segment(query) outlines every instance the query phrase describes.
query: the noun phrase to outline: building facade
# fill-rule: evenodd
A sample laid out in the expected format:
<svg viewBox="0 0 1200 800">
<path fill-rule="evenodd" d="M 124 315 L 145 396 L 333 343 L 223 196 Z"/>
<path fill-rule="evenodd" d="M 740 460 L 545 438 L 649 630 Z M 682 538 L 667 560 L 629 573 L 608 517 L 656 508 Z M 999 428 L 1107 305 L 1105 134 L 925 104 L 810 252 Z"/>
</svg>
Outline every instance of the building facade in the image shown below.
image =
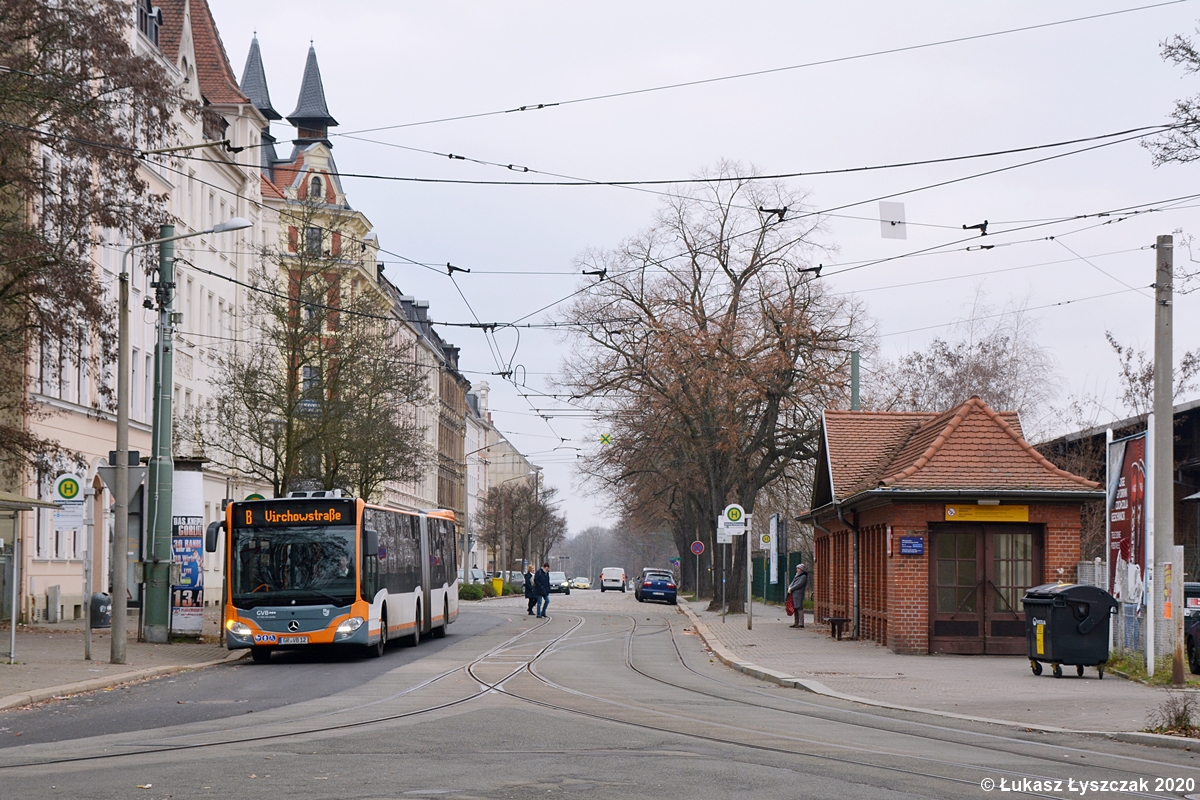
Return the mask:
<svg viewBox="0 0 1200 800">
<path fill-rule="evenodd" d="M 192 234 L 234 217 L 248 218 L 252 226 L 241 231 L 193 237 L 176 243 L 175 311 L 183 316 L 173 329 L 174 357 L 173 395 L 177 433 L 184 444 L 176 455 L 199 466 L 196 475 L 184 477 L 185 492 L 176 491 L 176 508 L 209 521 L 221 513 L 221 500 L 234 492 L 261 489 L 204 461 L 203 453 L 192 449 L 186 427 L 212 395 L 212 372 L 218 348 L 240 336 L 243 287 L 256 248 L 277 238 L 273 216 L 262 208 L 259 167 L 243 156 L 257 151 L 264 119 L 238 87 L 206 0 L 138 0 L 130 5 L 130 43 L 135 51 L 155 58 L 197 108 L 177 114 L 178 138 L 165 147 L 204 146 L 146 157 L 141 171 L 149 192 L 166 197 L 165 208 L 177 234 Z M 115 411 L 99 407 L 99 388 L 116 382 L 112 367 L 99 376 L 86 368 L 87 357 L 64 358 L 45 342 L 30 366 L 29 386 L 34 400 L 50 414 L 27 424 L 85 458 L 87 467 L 79 477 L 88 495 L 84 525 L 76 529 L 56 530 L 52 510 L 23 514 L 20 606 L 27 621 L 82 616 L 84 559 L 90 561 L 97 591 L 108 586 L 112 497 L 96 473 L 115 445 Z M 155 295 L 149 266 L 156 266 L 157 253 L 139 250 L 130 261 L 131 352 L 130 448 L 149 456 L 157 329 L 155 317 L 142 309 Z M 115 308 L 123 250 L 133 244 L 117 231 L 101 230 L 93 260 Z M 23 494 L 48 499 L 56 475 L 26 475 Z M 140 541 L 131 546 L 130 563 L 140 557 Z M 139 602 L 129 563 L 132 605 Z M 49 607 L 47 597 L 57 597 L 56 608 Z"/>
<path fill-rule="evenodd" d="M 1024 440 L 1016 413 L 997 413 L 976 397 L 943 413 L 825 411 L 811 509 L 801 519 L 814 525 L 814 612 L 817 622 L 839 618 L 856 637 L 873 640 L 901 653 L 1025 653 L 1024 591 L 1042 583 L 1074 580 L 1079 551 L 1082 505 L 1104 496 L 1100 485 L 1055 467 Z"/>
</svg>

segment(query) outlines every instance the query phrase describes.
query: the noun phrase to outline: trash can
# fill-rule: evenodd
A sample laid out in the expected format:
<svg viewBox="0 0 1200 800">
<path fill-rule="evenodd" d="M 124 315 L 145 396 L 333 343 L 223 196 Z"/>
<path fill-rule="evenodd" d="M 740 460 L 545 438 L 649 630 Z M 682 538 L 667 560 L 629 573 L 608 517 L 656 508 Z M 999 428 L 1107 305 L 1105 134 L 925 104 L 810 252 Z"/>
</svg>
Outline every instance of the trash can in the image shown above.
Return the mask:
<svg viewBox="0 0 1200 800">
<path fill-rule="evenodd" d="M 109 594 L 97 592 L 91 596 L 90 607 L 90 627 L 94 629 L 111 627 L 112 613 L 112 602 Z"/>
<path fill-rule="evenodd" d="M 1076 666 L 1077 675 L 1082 676 L 1086 666 L 1096 666 L 1101 680 L 1109 654 L 1109 628 L 1111 616 L 1118 606 L 1115 599 L 1105 591 L 1093 586 L 1054 583 L 1028 589 L 1023 599 L 1026 618 L 1027 653 L 1034 676 L 1042 674 L 1042 662 L 1051 664 L 1054 677 L 1061 677 L 1063 664 Z"/>
</svg>

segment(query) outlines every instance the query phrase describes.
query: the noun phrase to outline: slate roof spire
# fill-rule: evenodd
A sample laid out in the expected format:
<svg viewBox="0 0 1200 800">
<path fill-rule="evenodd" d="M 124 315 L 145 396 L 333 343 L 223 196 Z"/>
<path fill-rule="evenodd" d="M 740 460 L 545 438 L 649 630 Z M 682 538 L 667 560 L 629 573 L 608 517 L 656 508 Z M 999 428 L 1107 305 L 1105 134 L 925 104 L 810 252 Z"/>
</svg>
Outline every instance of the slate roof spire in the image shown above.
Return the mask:
<svg viewBox="0 0 1200 800">
<path fill-rule="evenodd" d="M 240 83 L 241 90 L 248 96 L 255 107 L 269 120 L 278 120 L 283 117 L 272 107 L 260 50 L 259 42 L 255 34 L 252 41 Z"/>
<path fill-rule="evenodd" d="M 328 145 L 328 127 L 337 126 L 338 122 L 330 115 L 326 103 L 322 80 L 314 47 L 311 42 L 296 108 L 286 119 L 298 129 L 298 142 L 304 140 L 322 140 Z"/>
</svg>

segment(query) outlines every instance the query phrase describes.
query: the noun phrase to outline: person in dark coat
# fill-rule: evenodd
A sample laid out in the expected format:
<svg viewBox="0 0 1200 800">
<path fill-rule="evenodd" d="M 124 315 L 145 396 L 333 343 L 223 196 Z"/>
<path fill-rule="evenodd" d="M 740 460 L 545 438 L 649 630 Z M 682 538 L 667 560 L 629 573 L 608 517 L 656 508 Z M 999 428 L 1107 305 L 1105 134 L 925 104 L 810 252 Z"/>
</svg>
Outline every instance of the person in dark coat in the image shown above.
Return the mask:
<svg viewBox="0 0 1200 800">
<path fill-rule="evenodd" d="M 794 623 L 789 627 L 798 628 L 804 628 L 804 614 L 803 605 L 809 578 L 805 565 L 802 563 L 797 565 L 796 575 L 787 589 L 791 596 L 794 607 Z"/>
<path fill-rule="evenodd" d="M 528 615 L 535 615 L 534 609 L 537 599 L 537 595 L 534 583 L 534 566 L 531 564 L 526 567 L 524 575 L 524 595 L 527 600 L 527 611 Z"/>
<path fill-rule="evenodd" d="M 544 563 L 542 569 L 536 573 L 534 581 L 537 598 L 537 617 L 542 618 L 547 617 L 546 612 L 549 602 L 550 589 L 549 568 L 549 563 Z"/>
</svg>

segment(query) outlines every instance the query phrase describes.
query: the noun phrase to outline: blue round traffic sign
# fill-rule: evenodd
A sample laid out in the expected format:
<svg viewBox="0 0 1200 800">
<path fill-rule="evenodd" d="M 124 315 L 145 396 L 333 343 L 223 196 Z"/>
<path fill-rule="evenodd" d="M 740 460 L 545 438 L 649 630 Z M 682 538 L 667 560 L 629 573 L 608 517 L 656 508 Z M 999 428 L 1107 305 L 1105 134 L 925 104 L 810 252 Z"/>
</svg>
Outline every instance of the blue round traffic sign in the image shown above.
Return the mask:
<svg viewBox="0 0 1200 800">
<path fill-rule="evenodd" d="M 705 548 L 703 542 L 699 541 L 694 541 L 691 545 L 690 549 L 693 554 L 697 556 L 701 555 L 704 551 Z"/>
</svg>

